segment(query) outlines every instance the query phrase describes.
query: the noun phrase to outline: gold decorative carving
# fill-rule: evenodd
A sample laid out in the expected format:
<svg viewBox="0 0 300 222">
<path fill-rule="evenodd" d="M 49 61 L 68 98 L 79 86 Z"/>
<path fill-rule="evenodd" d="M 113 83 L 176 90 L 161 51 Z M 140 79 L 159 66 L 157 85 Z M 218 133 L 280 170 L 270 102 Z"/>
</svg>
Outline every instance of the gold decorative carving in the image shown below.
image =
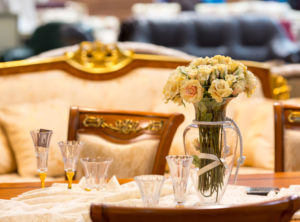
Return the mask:
<svg viewBox="0 0 300 222">
<path fill-rule="evenodd" d="M 271 78 L 273 91 L 273 98 L 275 99 L 282 100 L 289 99 L 290 97 L 290 88 L 287 83 L 287 81 L 283 76 L 277 75 L 272 74 Z"/>
<path fill-rule="evenodd" d="M 288 116 L 288 121 L 292 123 L 297 122 L 295 123 L 300 123 L 300 112 L 290 112 Z"/>
<path fill-rule="evenodd" d="M 68 52 L 65 54 L 67 58 L 67 62 L 74 67 L 90 73 L 105 73 L 114 71 L 120 69 L 128 64 L 132 61 L 133 57 L 133 51 L 124 50 L 120 49 L 116 44 L 104 44 L 98 41 L 96 42 L 83 42 L 79 45 L 79 49 L 74 52 Z"/>
<path fill-rule="evenodd" d="M 98 117 L 86 115 L 85 119 L 83 121 L 83 125 L 86 127 L 90 127 L 99 128 L 99 127 L 103 128 L 107 128 L 115 131 L 122 134 L 139 133 L 139 132 L 147 130 L 153 132 L 157 132 L 161 130 L 163 126 L 163 121 L 149 121 L 149 123 L 145 126 L 140 126 L 140 122 L 128 119 L 120 120 L 116 120 L 113 124 L 105 122 L 104 118 L 102 117 Z"/>
</svg>

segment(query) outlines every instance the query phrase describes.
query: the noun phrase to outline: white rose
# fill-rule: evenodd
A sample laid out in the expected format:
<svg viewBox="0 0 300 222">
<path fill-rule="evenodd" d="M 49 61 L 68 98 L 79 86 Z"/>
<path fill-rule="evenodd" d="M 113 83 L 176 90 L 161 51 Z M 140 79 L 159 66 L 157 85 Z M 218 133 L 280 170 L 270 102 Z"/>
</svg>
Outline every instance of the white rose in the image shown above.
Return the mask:
<svg viewBox="0 0 300 222">
<path fill-rule="evenodd" d="M 200 101 L 202 99 L 204 90 L 200 84 L 198 80 L 186 80 L 181 86 L 180 90 L 180 94 L 183 100 L 190 103 L 196 103 Z"/>
<path fill-rule="evenodd" d="M 226 81 L 222 79 L 217 79 L 213 81 L 208 91 L 214 99 L 218 102 L 222 102 L 223 98 L 230 96 L 232 93 L 232 89 L 231 89 Z"/>
</svg>

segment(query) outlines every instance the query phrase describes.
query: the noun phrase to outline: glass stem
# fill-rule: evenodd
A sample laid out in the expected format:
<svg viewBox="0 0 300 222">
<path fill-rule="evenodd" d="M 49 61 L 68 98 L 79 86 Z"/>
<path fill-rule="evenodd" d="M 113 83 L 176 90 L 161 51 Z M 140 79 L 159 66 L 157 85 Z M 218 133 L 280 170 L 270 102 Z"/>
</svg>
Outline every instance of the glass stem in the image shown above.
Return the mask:
<svg viewBox="0 0 300 222">
<path fill-rule="evenodd" d="M 72 187 L 72 181 L 74 174 L 74 172 L 72 171 L 66 171 L 66 175 L 68 180 L 68 189 L 71 189 Z"/>
<path fill-rule="evenodd" d="M 45 172 L 40 172 L 39 174 L 41 183 L 41 187 L 44 188 L 45 186 L 45 180 L 47 173 Z"/>
</svg>

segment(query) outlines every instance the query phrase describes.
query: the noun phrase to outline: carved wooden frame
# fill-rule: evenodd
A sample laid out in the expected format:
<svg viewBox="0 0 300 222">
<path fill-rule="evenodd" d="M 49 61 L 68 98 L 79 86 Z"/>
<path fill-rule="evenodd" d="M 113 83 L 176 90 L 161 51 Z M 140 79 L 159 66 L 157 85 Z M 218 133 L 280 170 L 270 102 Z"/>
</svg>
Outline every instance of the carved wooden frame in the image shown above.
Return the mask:
<svg viewBox="0 0 300 222">
<path fill-rule="evenodd" d="M 165 170 L 166 161 L 165 157 L 168 155 L 173 138 L 178 127 L 184 120 L 183 114 L 174 113 L 170 114 L 144 112 L 128 111 L 108 111 L 96 109 L 73 107 L 70 108 L 68 135 L 68 140 L 78 140 L 78 133 L 97 135 L 111 142 L 121 144 L 129 144 L 140 140 L 149 139 L 159 139 L 159 142 L 152 171 L 152 174 L 164 174 Z M 101 125 L 88 125 L 84 124 L 87 116 L 95 118 L 101 118 L 108 124 L 115 124 L 115 122 L 125 120 L 125 122 L 129 120 L 136 122 L 141 130 L 131 131 L 127 133 L 122 132 L 122 130 L 114 129 L 114 127 L 101 127 Z M 154 122 L 161 123 L 158 127 L 152 128 L 148 125 Z"/>
<path fill-rule="evenodd" d="M 285 133 L 285 129 L 291 129 L 300 130 L 300 105 L 293 105 L 289 104 L 275 103 L 274 106 L 274 118 L 275 140 L 275 172 L 283 172 L 285 171 L 284 166 L 284 159 L 285 155 L 284 153 L 285 147 L 284 143 Z"/>
<path fill-rule="evenodd" d="M 135 54 L 133 52 L 119 49 L 116 45 L 105 45 L 98 42 L 92 43 L 84 41 L 76 52 L 68 52 L 63 56 L 43 59 L 25 60 L 1 63 L 0 64 L 0 77 L 4 75 L 12 75 L 32 72 L 36 72 L 50 70 L 63 70 L 70 74 L 80 78 L 98 81 L 116 78 L 126 74 L 130 71 L 140 67 L 161 68 L 175 69 L 177 66 L 186 65 L 191 61 L 173 57 L 157 55 Z M 266 98 L 281 99 L 287 99 L 289 96 L 289 88 L 284 78 L 282 77 L 271 74 L 269 66 L 265 64 L 251 61 L 241 61 L 261 80 L 263 93 Z M 156 75 L 160 73 L 152 73 Z"/>
</svg>

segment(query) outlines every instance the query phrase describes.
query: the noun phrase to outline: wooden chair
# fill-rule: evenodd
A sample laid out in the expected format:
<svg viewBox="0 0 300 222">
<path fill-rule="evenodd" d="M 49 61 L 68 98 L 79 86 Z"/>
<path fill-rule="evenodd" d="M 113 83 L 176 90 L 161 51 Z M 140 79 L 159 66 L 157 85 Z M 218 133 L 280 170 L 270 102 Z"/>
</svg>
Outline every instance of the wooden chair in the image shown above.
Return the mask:
<svg viewBox="0 0 300 222">
<path fill-rule="evenodd" d="M 153 168 L 151 174 L 164 174 L 166 162 L 165 158 L 168 154 L 172 140 L 176 131 L 178 126 L 183 122 L 184 118 L 183 114 L 174 113 L 170 114 L 143 112 L 117 111 L 105 111 L 101 110 L 75 107 L 71 107 L 69 119 L 68 140 L 78 140 L 78 133 L 85 134 L 91 134 L 99 136 L 108 141 L 118 144 L 130 144 L 140 140 L 151 139 L 159 139 L 159 142 L 156 153 Z"/>
<path fill-rule="evenodd" d="M 274 114 L 275 142 L 275 172 L 284 172 L 285 170 L 285 130 L 288 129 L 300 130 L 300 105 L 293 105 L 289 104 L 275 103 L 274 106 Z"/>
<path fill-rule="evenodd" d="M 159 222 L 163 222 L 167 221 L 178 222 L 186 221 L 191 222 L 196 222 L 200 221 L 207 222 L 253 222 L 289 222 L 293 215 L 300 207 L 300 197 L 296 196 L 291 196 L 280 199 L 261 203 L 237 206 L 232 207 L 220 206 L 209 208 L 157 208 L 144 208 L 124 207 L 108 205 L 92 204 L 90 210 L 90 216 L 93 222 L 153 222 L 151 221 Z"/>
</svg>

